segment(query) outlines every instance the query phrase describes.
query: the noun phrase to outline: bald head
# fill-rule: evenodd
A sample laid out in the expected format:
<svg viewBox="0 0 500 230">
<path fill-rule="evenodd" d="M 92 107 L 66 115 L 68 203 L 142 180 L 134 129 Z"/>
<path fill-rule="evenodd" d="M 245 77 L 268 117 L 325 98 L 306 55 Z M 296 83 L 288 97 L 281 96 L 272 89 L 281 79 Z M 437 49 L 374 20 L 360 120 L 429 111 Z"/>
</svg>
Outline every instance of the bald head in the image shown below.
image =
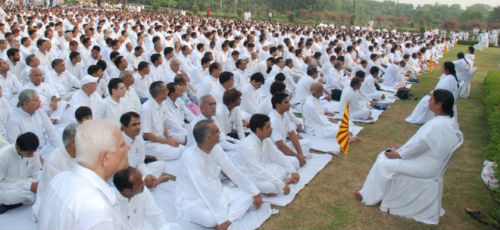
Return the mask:
<svg viewBox="0 0 500 230">
<path fill-rule="evenodd" d="M 310 87 L 310 90 L 313 96 L 317 98 L 319 98 L 323 93 L 323 85 L 321 83 L 317 82 L 313 83 Z"/>
</svg>

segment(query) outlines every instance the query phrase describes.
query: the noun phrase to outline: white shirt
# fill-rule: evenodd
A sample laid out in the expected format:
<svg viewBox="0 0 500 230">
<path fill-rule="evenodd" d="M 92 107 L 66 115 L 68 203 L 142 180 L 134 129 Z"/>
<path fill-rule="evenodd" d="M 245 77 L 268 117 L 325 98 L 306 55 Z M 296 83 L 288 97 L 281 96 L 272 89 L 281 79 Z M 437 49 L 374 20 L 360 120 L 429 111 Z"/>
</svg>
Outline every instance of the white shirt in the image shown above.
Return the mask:
<svg viewBox="0 0 500 230">
<path fill-rule="evenodd" d="M 40 144 L 39 146 L 39 150 L 45 147 L 45 145 L 51 146 L 54 148 L 62 144 L 61 138 L 60 136 L 51 122 L 46 113 L 45 113 L 39 109 L 35 111 L 33 115 L 29 114 L 20 108 L 17 108 L 11 116 L 9 117 L 7 129 L 7 138 L 10 143 L 15 143 L 18 136 L 24 133 L 28 132 L 32 132 L 37 135 Z"/>
<path fill-rule="evenodd" d="M 163 103 L 162 103 L 166 113 L 166 122 L 169 132 L 173 133 L 182 134 L 187 137 L 186 125 L 184 120 L 190 121 L 194 120 L 195 116 L 185 105 L 183 101 L 179 98 L 177 98 L 174 104 L 169 96 Z"/>
<path fill-rule="evenodd" d="M 124 97 L 122 98 L 120 103 L 123 103 L 123 113 L 133 111 L 137 113 L 139 113 L 141 108 L 141 105 L 140 100 L 134 88 L 135 87 L 130 86 L 129 87 L 126 92 Z"/>
<path fill-rule="evenodd" d="M 115 189 L 116 193 L 117 200 L 119 204 L 120 210 L 122 217 L 127 223 L 128 226 L 132 229 L 145 229 L 145 221 L 147 221 L 152 225 L 152 229 L 163 229 L 164 225 L 166 225 L 166 220 L 161 209 L 157 206 L 150 192 L 146 186 L 142 193 L 137 194 L 130 199 L 123 197 L 120 192 Z"/>
<path fill-rule="evenodd" d="M 166 118 L 165 117 L 165 110 L 163 106 L 159 104 L 155 99 L 151 98 L 144 103 L 141 110 L 141 114 L 140 118 L 141 122 L 141 133 L 152 133 L 158 137 L 164 136 L 164 126 Z"/>
<path fill-rule="evenodd" d="M 216 120 L 219 125 L 220 130 L 222 134 L 226 134 L 231 133 L 233 129 L 236 130 L 240 141 L 241 140 L 246 137 L 245 136 L 243 126 L 242 118 L 240 110 L 238 106 L 229 111 L 226 105 L 222 104 L 222 105 L 217 106 L 217 109 L 215 117 Z"/>
<path fill-rule="evenodd" d="M 303 111 L 304 125 L 308 133 L 314 133 L 314 130 L 319 129 L 326 126 L 333 126 L 334 124 L 328 120 L 325 114 L 322 106 L 320 100 L 312 95 L 310 94 L 304 103 L 303 107 Z"/>
<path fill-rule="evenodd" d="M 272 128 L 273 130 L 271 137 L 270 137 L 274 143 L 281 141 L 285 142 L 287 138 L 289 132 L 295 129 L 292 125 L 290 121 L 289 115 L 285 112 L 283 115 L 279 114 L 276 110 L 272 109 L 274 110 L 269 114 Z"/>
<path fill-rule="evenodd" d="M 2 94 L 8 101 L 13 100 L 17 101 L 16 97 L 22 87 L 22 85 L 16 76 L 14 75 L 9 71 L 8 71 L 6 77 L 2 75 L 0 75 L 0 85 L 2 88 Z"/>
<path fill-rule="evenodd" d="M 145 163 L 144 160 L 146 155 L 145 146 L 145 142 L 142 136 L 143 135 L 138 135 L 132 140 L 127 134 L 123 133 L 122 133 L 124 137 L 126 142 L 131 146 L 130 150 L 128 152 L 128 156 L 129 166 L 137 168 L 142 174 L 144 179 L 145 176 L 152 174 L 148 168 L 147 168 Z"/>
<path fill-rule="evenodd" d="M 376 87 L 375 86 L 375 81 L 374 77 L 370 74 L 367 74 L 365 78 L 360 89 L 361 93 L 370 99 L 376 100 L 380 100 L 381 98 L 381 93 L 377 91 Z"/>
<path fill-rule="evenodd" d="M 352 87 L 348 86 L 347 88 L 346 86 L 342 92 L 342 95 L 337 108 L 337 111 L 342 113 L 344 111 L 346 102 L 347 100 L 349 103 L 349 110 L 350 114 L 352 114 L 358 111 L 365 109 L 370 109 L 369 106 L 369 102 L 365 100 L 364 99 L 359 93 L 358 90 L 354 90 Z"/>
<path fill-rule="evenodd" d="M 134 76 L 134 82 L 133 86 L 137 94 L 140 98 L 148 98 L 150 97 L 149 88 L 152 82 L 151 76 L 149 75 L 142 76 L 138 73 L 135 73 Z"/>
<path fill-rule="evenodd" d="M 261 141 L 253 132 L 240 143 L 237 155 L 235 157 L 235 161 L 240 170 L 253 181 L 266 182 L 272 183 L 280 192 L 286 186 L 279 176 L 273 173 L 275 166 L 282 167 L 289 173 L 293 173 L 296 172 L 295 168 L 290 163 L 272 142 L 270 138 L 267 138 Z"/>
<path fill-rule="evenodd" d="M 86 76 L 87 70 L 85 69 L 84 71 L 81 62 L 79 62 L 74 65 L 69 61 L 67 61 L 65 65 L 66 69 L 66 71 L 70 72 L 72 75 L 78 79 L 81 79 L 85 74 Z"/>
<path fill-rule="evenodd" d="M 197 145 L 193 145 L 186 150 L 182 155 L 179 164 L 179 170 L 176 182 L 176 192 L 175 196 L 176 200 L 175 206 L 177 210 L 177 218 L 186 219 L 186 211 L 190 208 L 196 205 L 201 205 L 206 206 L 213 215 L 218 225 L 230 219 L 228 216 L 229 208 L 229 199 L 228 195 L 224 193 L 220 177 L 222 171 L 240 188 L 250 193 L 254 196 L 259 194 L 259 190 L 249 181 L 245 175 L 238 170 L 228 158 L 220 146 L 216 145 L 208 154 L 199 149 Z"/>
<path fill-rule="evenodd" d="M 101 102 L 97 107 L 95 114 L 93 111 L 93 117 L 96 117 L 93 119 L 109 119 L 118 122 L 123 114 L 124 113 L 129 111 L 125 111 L 125 106 L 123 102 L 123 98 L 120 98 L 120 102 L 118 103 L 109 96 L 102 100 Z"/>
<path fill-rule="evenodd" d="M 451 92 L 456 100 L 458 92 L 458 84 L 454 76 L 450 74 L 447 75 L 443 74 L 436 85 L 435 89 L 445 89 Z"/>
<path fill-rule="evenodd" d="M 89 97 L 83 90 L 77 90 L 73 95 L 69 103 L 73 109 L 73 114 L 76 109 L 77 109 L 82 106 L 86 106 L 90 108 L 91 108 L 92 111 L 96 111 L 98 106 L 101 102 L 103 99 L 99 96 L 97 92 L 92 93 Z"/>
<path fill-rule="evenodd" d="M 197 96 L 201 98 L 202 97 L 205 95 L 209 94 L 212 90 L 214 88 L 219 84 L 218 78 L 216 78 L 210 75 L 207 75 L 198 86 L 199 87 L 197 90 Z"/>
<path fill-rule="evenodd" d="M 297 87 L 293 98 L 292 99 L 294 104 L 299 103 L 303 103 L 307 97 L 307 96 L 311 95 L 310 88 L 310 87 L 313 83 L 317 81 L 317 80 L 308 75 L 306 75 L 302 77 L 297 84 Z"/>
<path fill-rule="evenodd" d="M 39 156 L 37 152 L 35 152 L 33 157 L 29 158 L 23 157 L 18 154 L 14 143 L 0 149 L 0 193 L 2 190 L 15 189 L 20 189 L 30 191 L 32 182 L 38 181 L 41 173 L 41 164 Z"/>
<path fill-rule="evenodd" d="M 75 158 L 72 158 L 67 151 L 64 145 L 62 145 L 52 151 L 47 159 L 44 163 L 39 182 L 36 195 L 36 201 L 33 207 L 33 213 L 36 219 L 38 219 L 40 209 L 42 201 L 43 196 L 45 193 L 46 188 L 50 182 L 52 178 L 61 172 L 71 170 L 75 167 L 77 163 Z"/>
<path fill-rule="evenodd" d="M 249 83 L 247 83 L 242 87 L 241 105 L 240 107 L 242 111 L 244 111 L 250 114 L 254 114 L 257 113 L 257 110 L 262 100 L 260 94 L 260 87 L 259 89 L 255 89 L 255 87 Z"/>
<path fill-rule="evenodd" d="M 65 71 L 60 74 L 59 74 L 53 70 L 52 70 L 47 74 L 47 78 L 45 80 L 46 83 L 52 86 L 59 95 L 64 95 L 69 92 L 80 88 L 80 86 L 79 82 L 70 72 L 66 71 Z"/>
<path fill-rule="evenodd" d="M 94 172 L 82 166 L 77 164 L 73 170 L 60 173 L 54 177 L 47 187 L 45 195 L 42 201 L 42 206 L 40 210 L 39 223 L 39 229 L 120 229 L 127 227 L 120 216 L 119 207 L 117 201 L 116 194 L 113 188 Z"/>
<path fill-rule="evenodd" d="M 7 129 L 6 129 L 8 120 L 13 111 L 13 110 L 6 98 L 2 97 L 0 97 L 0 111 L 2 111 L 0 114 L 0 137 L 2 137 L 5 139 L 7 139 L 7 132 L 6 134 Z"/>
</svg>

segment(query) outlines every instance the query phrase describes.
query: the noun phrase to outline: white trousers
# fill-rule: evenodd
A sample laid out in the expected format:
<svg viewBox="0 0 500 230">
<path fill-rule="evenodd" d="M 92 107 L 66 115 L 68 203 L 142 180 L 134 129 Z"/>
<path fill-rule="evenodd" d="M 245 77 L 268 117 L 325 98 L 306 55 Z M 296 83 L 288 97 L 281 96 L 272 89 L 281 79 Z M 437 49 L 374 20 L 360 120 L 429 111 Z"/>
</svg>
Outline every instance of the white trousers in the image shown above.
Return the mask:
<svg viewBox="0 0 500 230">
<path fill-rule="evenodd" d="M 146 152 L 150 155 L 154 156 L 159 160 L 166 161 L 178 159 L 181 155 L 185 148 L 185 146 L 183 145 L 179 145 L 178 147 L 174 147 L 170 145 L 166 144 L 148 141 L 146 141 L 146 146 L 145 144 Z"/>
<path fill-rule="evenodd" d="M 22 188 L 22 184 L 18 184 L 21 186 L 17 187 L 12 187 L 0 189 L 0 204 L 9 205 L 17 204 L 20 203 L 27 204 L 31 204 L 35 199 L 35 193 L 31 192 L 32 191 L 25 189 L 27 188 Z"/>
<path fill-rule="evenodd" d="M 308 158 L 310 157 L 310 149 L 311 145 L 309 140 L 305 139 L 300 139 L 299 142 L 301 149 L 305 157 Z M 294 144 L 290 141 L 288 140 L 285 142 L 287 146 L 295 152 L 297 152 L 297 151 L 293 145 Z M 293 157 L 294 158 L 296 159 L 297 158 Z M 298 169 L 297 167 L 296 169 Z"/>
<path fill-rule="evenodd" d="M 406 121 L 410 123 L 419 124 L 423 124 L 434 116 L 433 112 L 429 109 L 428 102 L 429 98 L 430 99 L 430 95 L 425 95 L 416 106 L 411 115 L 406 118 Z"/>
<path fill-rule="evenodd" d="M 242 218 L 245 214 L 253 205 L 253 198 L 251 194 L 242 190 L 241 189 L 227 186 L 223 186 L 223 192 L 229 200 L 229 205 L 227 208 L 229 221 L 234 222 L 234 221 Z M 191 222 L 210 228 L 216 227 L 217 223 L 215 218 L 211 211 L 203 204 L 199 204 L 192 207 L 185 212 L 187 217 Z"/>
<path fill-rule="evenodd" d="M 151 172 L 151 174 L 157 178 L 158 178 L 162 175 L 164 171 L 166 166 L 165 162 L 161 160 L 157 160 L 157 161 L 146 164 L 147 169 Z M 148 175 L 144 175 L 142 176 L 146 176 Z"/>
</svg>

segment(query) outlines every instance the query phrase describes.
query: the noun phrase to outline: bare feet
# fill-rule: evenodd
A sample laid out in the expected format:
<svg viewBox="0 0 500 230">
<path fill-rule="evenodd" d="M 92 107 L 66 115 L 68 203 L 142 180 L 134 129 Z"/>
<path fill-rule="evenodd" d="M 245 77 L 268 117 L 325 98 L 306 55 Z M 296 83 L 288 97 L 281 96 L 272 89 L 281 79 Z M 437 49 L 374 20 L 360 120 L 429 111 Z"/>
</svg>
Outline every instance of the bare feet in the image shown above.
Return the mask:
<svg viewBox="0 0 500 230">
<path fill-rule="evenodd" d="M 363 200 L 363 199 L 362 195 L 358 192 L 354 192 L 354 196 L 357 197 L 355 198 L 361 201 Z"/>
<path fill-rule="evenodd" d="M 349 142 L 354 143 L 359 143 L 361 142 L 361 138 L 360 137 L 350 136 L 349 137 Z"/>
</svg>

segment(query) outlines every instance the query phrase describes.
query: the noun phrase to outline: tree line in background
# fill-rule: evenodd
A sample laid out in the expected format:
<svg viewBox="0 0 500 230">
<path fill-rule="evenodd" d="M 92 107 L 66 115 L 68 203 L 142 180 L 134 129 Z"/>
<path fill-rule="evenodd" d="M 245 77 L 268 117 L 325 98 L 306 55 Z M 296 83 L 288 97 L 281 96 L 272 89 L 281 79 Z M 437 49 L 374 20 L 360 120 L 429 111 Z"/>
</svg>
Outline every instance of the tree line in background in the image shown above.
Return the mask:
<svg viewBox="0 0 500 230">
<path fill-rule="evenodd" d="M 448 30 L 470 30 L 474 28 L 487 29 L 500 28 L 500 7 L 493 7 L 483 4 L 475 4 L 463 9 L 458 4 L 448 5 L 435 3 L 416 7 L 412 4 L 400 3 L 393 1 L 387 1 L 380 2 L 371 0 L 253 0 L 131 0 L 127 2 L 154 6 L 155 10 L 162 7 L 188 10 L 193 14 L 203 14 L 209 6 L 212 12 L 229 17 L 242 17 L 244 11 L 250 11 L 253 16 L 265 18 L 269 11 L 273 11 L 273 17 L 278 21 L 282 21 L 318 23 L 331 23 L 348 25 L 357 24 L 364 25 L 370 20 L 374 21 L 374 26 L 379 27 L 418 29 L 427 28 L 440 28 Z"/>
</svg>

